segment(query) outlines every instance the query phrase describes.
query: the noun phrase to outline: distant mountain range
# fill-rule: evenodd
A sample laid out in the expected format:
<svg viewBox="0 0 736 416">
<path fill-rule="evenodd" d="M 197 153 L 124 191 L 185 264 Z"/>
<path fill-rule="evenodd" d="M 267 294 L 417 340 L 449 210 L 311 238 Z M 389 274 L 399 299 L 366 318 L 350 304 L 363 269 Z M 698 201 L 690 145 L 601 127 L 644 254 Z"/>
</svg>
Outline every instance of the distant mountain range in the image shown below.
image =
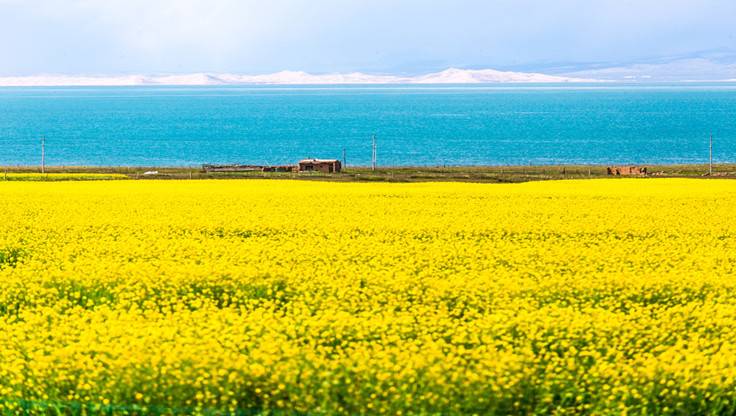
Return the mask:
<svg viewBox="0 0 736 416">
<path fill-rule="evenodd" d="M 360 84 L 466 84 L 489 83 L 551 83 L 592 82 L 596 80 L 577 77 L 558 76 L 534 73 L 489 70 L 470 70 L 451 68 L 440 72 L 416 76 L 372 75 L 358 72 L 343 74 L 312 74 L 300 71 L 285 71 L 264 75 L 219 74 L 199 73 L 194 74 L 149 76 L 139 75 L 115 76 L 83 76 L 49 75 L 14 77 L 0 77 L 0 86 L 134 86 L 157 85 L 295 85 Z"/>
<path fill-rule="evenodd" d="M 593 65 L 583 65 L 584 69 L 551 71 L 563 76 L 602 79 L 614 81 L 673 82 L 702 81 L 727 81 L 732 82 L 736 80 L 736 51 L 711 51 L 686 55 L 666 57 L 624 64 L 608 63 Z"/>
<path fill-rule="evenodd" d="M 68 75 L 51 75 L 0 77 L 0 86 L 119 86 L 176 85 L 184 86 L 211 85 L 314 85 L 347 84 L 471 84 L 494 83 L 573 83 L 596 82 L 686 82 L 691 81 L 736 82 L 736 54 L 722 54 L 717 54 L 677 57 L 642 63 L 585 65 L 576 69 L 559 69 L 547 71 L 552 73 L 502 71 L 490 69 L 466 69 L 450 68 L 440 72 L 411 76 L 377 75 L 358 72 L 348 73 L 315 74 L 299 71 L 284 71 L 263 75 L 256 75 L 201 73 L 173 75 L 72 76 Z"/>
<path fill-rule="evenodd" d="M 736 64 L 721 64 L 702 58 L 680 60 L 661 64 L 651 63 L 629 65 L 579 71 L 564 74 L 571 77 L 587 77 L 617 81 L 683 82 L 692 81 L 728 81 L 733 82 L 736 78 Z"/>
</svg>

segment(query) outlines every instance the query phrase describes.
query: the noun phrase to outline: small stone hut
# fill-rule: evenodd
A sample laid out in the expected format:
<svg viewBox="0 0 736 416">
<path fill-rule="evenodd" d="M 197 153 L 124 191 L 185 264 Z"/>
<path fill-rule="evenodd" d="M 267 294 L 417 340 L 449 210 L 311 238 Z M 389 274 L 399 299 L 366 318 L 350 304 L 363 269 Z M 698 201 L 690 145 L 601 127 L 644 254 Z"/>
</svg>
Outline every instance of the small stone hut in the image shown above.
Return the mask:
<svg viewBox="0 0 736 416">
<path fill-rule="evenodd" d="M 341 163 L 339 160 L 331 159 L 305 159 L 298 162 L 299 172 L 312 172 L 333 173 L 337 173 L 341 171 Z"/>
<path fill-rule="evenodd" d="M 647 175 L 647 167 L 631 166 L 615 166 L 613 167 L 608 167 L 607 170 L 608 175 L 615 176 L 643 176 Z"/>
</svg>

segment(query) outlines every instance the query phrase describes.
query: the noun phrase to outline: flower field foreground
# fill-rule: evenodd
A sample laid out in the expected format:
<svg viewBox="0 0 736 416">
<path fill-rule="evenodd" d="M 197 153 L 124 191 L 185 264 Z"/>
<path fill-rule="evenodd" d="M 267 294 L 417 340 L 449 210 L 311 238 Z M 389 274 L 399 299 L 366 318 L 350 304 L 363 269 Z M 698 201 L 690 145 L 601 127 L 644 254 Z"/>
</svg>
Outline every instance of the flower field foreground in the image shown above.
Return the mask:
<svg viewBox="0 0 736 416">
<path fill-rule="evenodd" d="M 0 414 L 253 414 L 258 413 L 361 414 L 734 414 L 736 407 L 736 180 L 622 179 L 491 185 L 454 183 L 374 184 L 262 180 L 220 181 L 0 182 Z"/>
</svg>

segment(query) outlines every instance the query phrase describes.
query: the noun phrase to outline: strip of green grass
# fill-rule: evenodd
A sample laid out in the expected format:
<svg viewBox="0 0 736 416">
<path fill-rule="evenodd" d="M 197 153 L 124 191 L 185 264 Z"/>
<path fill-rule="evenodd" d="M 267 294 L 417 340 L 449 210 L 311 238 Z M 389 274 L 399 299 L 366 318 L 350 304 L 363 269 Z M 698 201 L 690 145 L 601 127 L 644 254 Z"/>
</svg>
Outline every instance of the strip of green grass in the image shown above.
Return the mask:
<svg viewBox="0 0 736 416">
<path fill-rule="evenodd" d="M 117 173 L 41 173 L 19 172 L 3 172 L 0 176 L 0 180 L 7 181 L 53 181 L 88 180 L 104 180 L 129 179 L 128 175 Z"/>
<path fill-rule="evenodd" d="M 0 168 L 0 180 L 98 180 L 121 179 L 278 179 L 321 180 L 347 182 L 406 182 L 451 181 L 503 183 L 522 182 L 540 180 L 577 179 L 608 177 L 606 166 L 600 165 L 540 165 L 536 166 L 444 166 L 440 167 L 408 166 L 380 167 L 374 171 L 368 167 L 348 167 L 338 174 L 330 174 L 315 172 L 292 173 L 274 172 L 206 172 L 197 167 L 47 167 L 45 174 L 38 173 L 38 167 L 12 167 Z M 724 164 L 714 165 L 713 176 L 708 176 L 708 166 L 703 164 L 677 165 L 646 165 L 652 177 L 709 177 L 736 178 L 736 164 Z"/>
</svg>

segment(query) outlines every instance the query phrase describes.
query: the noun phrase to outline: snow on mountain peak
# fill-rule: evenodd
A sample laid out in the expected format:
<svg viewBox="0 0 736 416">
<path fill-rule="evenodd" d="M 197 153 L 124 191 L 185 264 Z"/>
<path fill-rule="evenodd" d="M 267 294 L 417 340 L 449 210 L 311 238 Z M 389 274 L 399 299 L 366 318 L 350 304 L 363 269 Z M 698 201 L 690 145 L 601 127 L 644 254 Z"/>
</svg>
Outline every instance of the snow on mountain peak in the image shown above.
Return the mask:
<svg viewBox="0 0 736 416">
<path fill-rule="evenodd" d="M 533 83 L 552 83 L 575 82 L 593 82 L 596 80 L 588 79 L 554 76 L 538 73 L 529 73 L 505 71 L 500 71 L 491 69 L 473 70 L 467 70 L 455 68 L 450 68 L 443 71 L 414 78 L 414 83 L 426 83 L 430 84 L 439 83 L 455 83 L 459 84 L 472 83 L 520 83 L 524 82 Z"/>
<path fill-rule="evenodd" d="M 591 79 L 554 76 L 537 73 L 530 73 L 499 71 L 490 69 L 470 70 L 455 68 L 449 68 L 440 72 L 414 76 L 375 75 L 358 72 L 323 74 L 312 74 L 302 71 L 294 71 L 286 70 L 270 74 L 256 75 L 198 73 L 190 74 L 149 76 L 139 75 L 113 76 L 86 76 L 48 75 L 17 77 L 0 77 L 0 86 L 124 86 L 147 85 L 182 85 L 186 86 L 205 85 L 298 85 L 361 84 L 465 84 L 488 83 L 517 83 L 530 82 L 535 83 L 590 82 L 596 81 Z"/>
</svg>

